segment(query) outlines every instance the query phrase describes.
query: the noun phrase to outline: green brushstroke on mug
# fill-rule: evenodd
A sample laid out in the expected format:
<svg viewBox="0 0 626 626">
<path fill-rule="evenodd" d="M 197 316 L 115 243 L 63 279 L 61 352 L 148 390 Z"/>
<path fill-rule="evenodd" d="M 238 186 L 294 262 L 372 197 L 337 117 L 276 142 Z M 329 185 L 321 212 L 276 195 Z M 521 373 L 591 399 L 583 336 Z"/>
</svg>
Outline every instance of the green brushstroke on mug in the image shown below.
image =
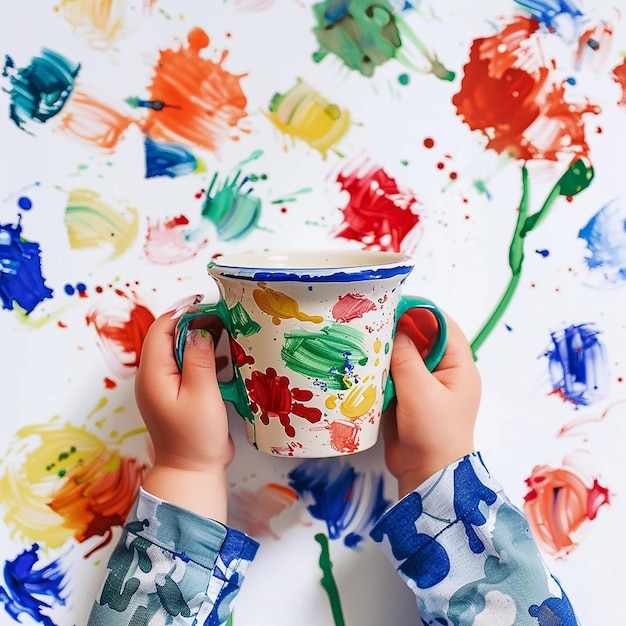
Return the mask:
<svg viewBox="0 0 626 626">
<path fill-rule="evenodd" d="M 343 390 L 349 387 L 344 381 L 345 377 L 344 368 L 348 352 L 350 364 L 366 365 L 368 358 L 364 343 L 364 334 L 343 324 L 332 324 L 316 332 L 310 332 L 303 330 L 292 332 L 285 335 L 285 341 L 281 351 L 281 356 L 288 368 L 302 375 L 316 379 L 326 384 L 328 389 Z"/>
</svg>

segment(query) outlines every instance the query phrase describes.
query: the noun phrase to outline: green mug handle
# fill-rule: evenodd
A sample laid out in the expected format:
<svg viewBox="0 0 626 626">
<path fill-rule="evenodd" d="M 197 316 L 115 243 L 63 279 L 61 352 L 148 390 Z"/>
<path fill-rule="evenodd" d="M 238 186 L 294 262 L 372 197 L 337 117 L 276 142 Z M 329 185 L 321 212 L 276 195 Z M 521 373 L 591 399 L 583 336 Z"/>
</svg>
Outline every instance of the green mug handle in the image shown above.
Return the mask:
<svg viewBox="0 0 626 626">
<path fill-rule="evenodd" d="M 189 324 L 196 318 L 214 316 L 222 322 L 229 337 L 233 338 L 233 327 L 230 312 L 223 298 L 220 298 L 218 302 L 212 304 L 208 303 L 196 304 L 188 308 L 179 320 L 176 326 L 174 340 L 174 352 L 177 365 L 182 370 L 183 355 Z M 242 378 L 238 367 L 233 366 L 233 378 L 228 381 L 218 381 L 219 386 L 223 400 L 231 402 L 240 416 L 254 423 L 254 416 L 250 408 Z"/>
<path fill-rule="evenodd" d="M 445 317 L 441 311 L 434 303 L 427 299 L 414 296 L 402 296 L 396 310 L 394 325 L 394 335 L 397 324 L 401 316 L 411 309 L 418 308 L 429 310 L 435 317 L 438 323 L 438 330 L 433 344 L 428 354 L 424 359 L 425 366 L 432 372 L 436 368 L 444 354 L 447 342 L 447 326 Z M 391 375 L 389 375 L 385 384 L 383 404 L 383 410 L 386 409 L 390 402 L 395 396 L 395 387 Z"/>
</svg>

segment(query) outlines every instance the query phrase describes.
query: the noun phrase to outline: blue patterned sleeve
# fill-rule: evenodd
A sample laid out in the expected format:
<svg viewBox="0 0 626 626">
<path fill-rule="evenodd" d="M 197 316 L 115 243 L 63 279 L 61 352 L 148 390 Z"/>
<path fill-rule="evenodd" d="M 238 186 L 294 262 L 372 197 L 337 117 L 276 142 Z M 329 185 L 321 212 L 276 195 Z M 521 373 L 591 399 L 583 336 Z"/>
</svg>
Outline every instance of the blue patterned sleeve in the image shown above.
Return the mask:
<svg viewBox="0 0 626 626">
<path fill-rule="evenodd" d="M 131 624 L 163 624 L 219 626 L 227 623 L 230 614 L 231 604 L 242 583 L 244 575 L 258 548 L 258 543 L 240 532 L 156 498 L 141 489 L 136 502 L 127 520 L 122 535 L 109 560 L 108 573 L 100 589 L 90 615 L 88 626 L 119 626 Z"/>
<path fill-rule="evenodd" d="M 557 580 L 548 571 L 532 538 L 526 519 L 520 510 L 512 505 L 483 463 L 479 453 L 474 453 L 447 466 L 397 503 L 378 520 L 371 532 L 372 539 L 381 544 L 401 576 L 416 596 L 419 610 L 424 624 L 450 625 L 491 624 L 514 624 L 518 626 L 574 626 L 578 624 L 572 606 Z"/>
</svg>

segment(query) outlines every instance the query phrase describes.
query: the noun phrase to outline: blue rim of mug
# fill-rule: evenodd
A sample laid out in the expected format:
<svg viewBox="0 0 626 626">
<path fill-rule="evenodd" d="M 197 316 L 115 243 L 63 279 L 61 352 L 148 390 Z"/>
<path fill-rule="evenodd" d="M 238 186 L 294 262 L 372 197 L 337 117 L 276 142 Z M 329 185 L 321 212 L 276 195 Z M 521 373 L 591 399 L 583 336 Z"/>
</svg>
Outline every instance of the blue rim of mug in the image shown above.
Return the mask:
<svg viewBox="0 0 626 626">
<path fill-rule="evenodd" d="M 278 251 L 228 254 L 218 257 L 210 262 L 207 267 L 209 273 L 220 277 L 247 280 L 258 282 L 277 282 L 281 281 L 296 282 L 345 282 L 369 280 L 382 280 L 407 275 L 415 268 L 410 257 L 401 253 L 377 251 L 306 250 L 304 251 Z M 311 258 L 320 259 L 315 266 L 311 264 Z M 259 263 L 258 258 L 264 258 L 264 263 Z M 251 264 L 252 259 L 258 259 L 255 263 Z M 304 262 L 305 257 L 309 262 Z"/>
</svg>

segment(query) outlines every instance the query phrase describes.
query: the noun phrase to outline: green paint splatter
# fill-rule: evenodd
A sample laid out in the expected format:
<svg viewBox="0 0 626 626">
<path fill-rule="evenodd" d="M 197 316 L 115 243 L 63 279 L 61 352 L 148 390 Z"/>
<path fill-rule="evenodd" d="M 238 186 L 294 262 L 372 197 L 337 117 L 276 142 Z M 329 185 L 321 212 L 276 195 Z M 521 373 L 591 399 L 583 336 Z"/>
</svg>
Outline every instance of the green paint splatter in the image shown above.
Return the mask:
<svg viewBox="0 0 626 626">
<path fill-rule="evenodd" d="M 408 74 L 404 73 L 399 75 L 398 80 L 399 83 L 404 86 L 408 85 L 410 81 L 410 78 Z"/>
<path fill-rule="evenodd" d="M 247 337 L 257 333 L 261 330 L 261 326 L 251 318 L 241 302 L 237 302 L 229 311 L 231 323 L 231 332 L 234 339 L 240 334 Z"/>
<path fill-rule="evenodd" d="M 333 618 L 334 626 L 344 626 L 345 622 L 343 614 L 339 592 L 332 570 L 332 562 L 330 557 L 329 544 L 328 538 L 322 533 L 317 533 L 314 538 L 319 543 L 321 550 L 319 561 L 319 565 L 322 572 L 321 584 L 325 591 L 329 600 Z"/>
<path fill-rule="evenodd" d="M 364 335 L 359 331 L 340 324 L 332 324 L 315 333 L 302 330 L 286 334 L 284 344 L 281 350 L 281 356 L 288 368 L 304 376 L 323 381 L 329 389 L 342 390 L 348 388 L 344 382 L 344 366 L 346 359 L 343 353 L 350 352 L 349 361 L 353 364 L 366 365 L 368 358 L 364 344 Z"/>
</svg>

